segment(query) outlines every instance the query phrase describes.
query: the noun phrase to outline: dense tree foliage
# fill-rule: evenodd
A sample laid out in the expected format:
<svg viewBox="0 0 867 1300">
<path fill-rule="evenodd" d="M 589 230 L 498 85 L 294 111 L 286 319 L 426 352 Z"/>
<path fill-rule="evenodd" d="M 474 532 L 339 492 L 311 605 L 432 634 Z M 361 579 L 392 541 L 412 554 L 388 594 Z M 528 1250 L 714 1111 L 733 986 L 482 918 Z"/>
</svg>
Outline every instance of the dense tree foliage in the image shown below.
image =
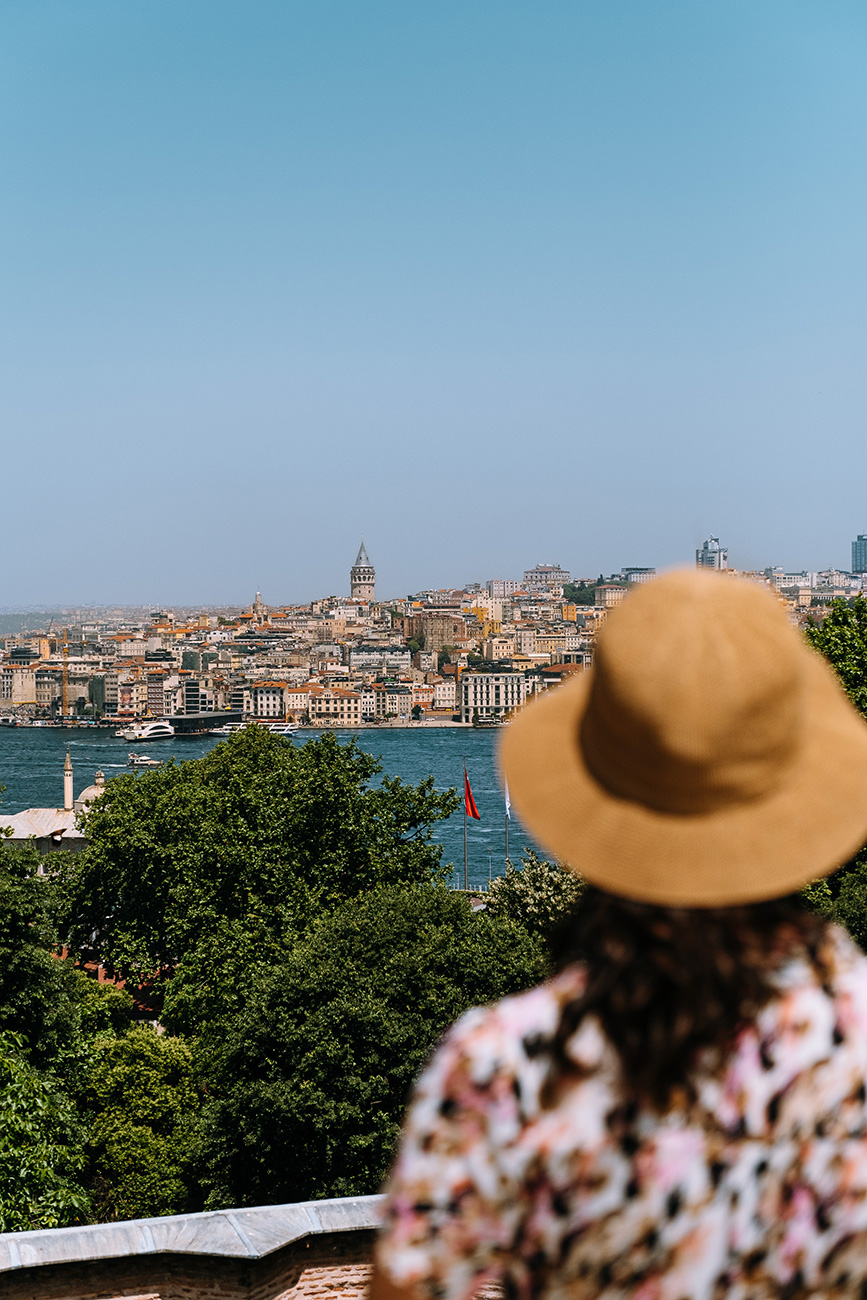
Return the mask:
<svg viewBox="0 0 867 1300">
<path fill-rule="evenodd" d="M 149 1025 L 135 1025 L 122 1034 L 103 1033 L 94 1042 L 86 1065 L 74 1086 L 74 1096 L 88 1131 L 84 1149 L 86 1160 L 82 1176 L 96 1220 L 104 1221 L 182 1212 L 196 1205 L 193 1168 L 194 1146 L 191 1142 L 200 1101 L 193 1074 L 191 1049 L 183 1040 L 159 1034 Z"/>
<path fill-rule="evenodd" d="M 825 617 L 820 623 L 811 621 L 806 628 L 807 640 L 831 663 L 849 697 L 862 714 L 867 715 L 867 600 L 858 595 L 851 603 L 841 599 L 832 603 Z"/>
<path fill-rule="evenodd" d="M 0 839 L 0 1029 L 21 1037 L 22 1047 L 32 1064 L 41 1068 L 71 1045 L 77 1031 L 77 983 L 71 964 L 56 959 L 57 937 L 51 915 L 53 896 L 51 881 L 38 874 L 39 856 L 32 844 L 15 845 Z"/>
<path fill-rule="evenodd" d="M 35 1174 L 14 1196 L 0 1160 L 0 1214 L 10 1226 L 120 1219 L 211 1207 L 375 1191 L 391 1157 L 408 1088 L 437 1039 L 465 1008 L 529 986 L 550 968 L 544 940 L 551 924 L 575 896 L 575 878 L 530 856 L 481 912 L 446 886 L 433 828 L 457 806 L 456 794 L 383 778 L 376 760 L 331 735 L 297 747 L 260 729 L 248 729 L 216 747 L 206 758 L 112 781 L 87 814 L 88 849 L 50 859 L 57 875 L 39 876 L 34 852 L 0 848 L 0 1075 L 6 1070 L 9 1152 L 25 1153 Z M 101 961 L 137 993 L 98 981 L 60 960 L 52 917 L 74 952 Z"/>
<path fill-rule="evenodd" d="M 62 1226 L 84 1219 L 89 1213 L 88 1198 L 76 1178 L 83 1164 L 82 1139 L 83 1127 L 68 1098 L 54 1080 L 38 1072 L 28 1061 L 24 1037 L 7 1032 L 0 1033 L 0 1232 Z"/>
<path fill-rule="evenodd" d="M 467 898 L 441 887 L 383 887 L 323 918 L 310 935 L 260 980 L 227 1038 L 205 1043 L 211 1097 L 203 1118 L 203 1175 L 210 1207 L 366 1193 L 377 1189 L 393 1151 L 408 1088 L 436 1040 L 465 1008 L 529 986 L 545 973 L 542 946 L 511 921 L 473 913 Z"/>
<path fill-rule="evenodd" d="M 569 602 L 578 605 L 593 605 L 595 601 L 595 594 L 597 583 L 588 583 L 583 581 L 577 584 L 569 583 L 564 585 L 563 591 L 564 599 Z M 603 581 L 600 576 L 599 582 Z"/>
<path fill-rule="evenodd" d="M 867 716 L 867 600 L 860 596 L 850 601 L 834 600 L 822 622 L 811 621 L 806 630 L 808 642 L 827 659 L 837 674 L 848 696 L 861 713 Z M 832 920 L 846 927 L 862 948 L 867 952 L 867 847 L 827 878 L 813 883 L 803 893 L 808 904 Z"/>
<path fill-rule="evenodd" d="M 226 952 L 257 953 L 259 962 L 271 960 L 322 912 L 382 883 L 414 883 L 437 878 L 441 849 L 432 842 L 432 826 L 458 806 L 453 792 L 437 793 L 431 779 L 413 787 L 387 777 L 373 785 L 381 766 L 352 742 L 341 746 L 331 733 L 300 747 L 253 726 L 235 734 L 202 759 L 135 776 L 116 777 L 87 815 L 88 849 L 67 861 L 62 885 L 66 896 L 65 929 L 70 945 L 77 950 L 93 949 L 106 964 L 128 979 L 157 979 L 157 994 L 186 958 L 198 967 L 212 998 Z"/>
</svg>

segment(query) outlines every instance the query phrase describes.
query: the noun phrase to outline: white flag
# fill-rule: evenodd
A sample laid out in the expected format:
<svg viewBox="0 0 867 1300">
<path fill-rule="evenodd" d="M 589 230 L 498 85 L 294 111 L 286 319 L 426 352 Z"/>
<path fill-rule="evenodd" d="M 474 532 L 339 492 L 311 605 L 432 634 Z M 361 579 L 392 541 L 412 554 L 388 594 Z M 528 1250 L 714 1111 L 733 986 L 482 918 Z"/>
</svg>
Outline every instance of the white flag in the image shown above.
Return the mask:
<svg viewBox="0 0 867 1300">
<path fill-rule="evenodd" d="M 505 811 L 507 819 L 511 819 L 511 805 L 509 791 L 507 782 L 505 782 Z"/>
</svg>

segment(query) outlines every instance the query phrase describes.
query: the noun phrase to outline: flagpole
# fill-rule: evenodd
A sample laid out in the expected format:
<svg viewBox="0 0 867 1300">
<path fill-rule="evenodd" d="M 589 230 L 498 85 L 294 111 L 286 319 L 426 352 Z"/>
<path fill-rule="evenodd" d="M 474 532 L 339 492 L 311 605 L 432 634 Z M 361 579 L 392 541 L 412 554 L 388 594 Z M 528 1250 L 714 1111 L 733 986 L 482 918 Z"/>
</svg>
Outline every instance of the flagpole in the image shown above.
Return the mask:
<svg viewBox="0 0 867 1300">
<path fill-rule="evenodd" d="M 508 783 L 506 780 L 504 787 L 504 819 L 505 841 L 505 863 L 507 871 L 509 866 L 509 825 L 511 804 Z"/>
<path fill-rule="evenodd" d="M 464 792 L 464 872 L 464 889 L 468 891 L 468 853 L 467 826 L 468 820 L 466 790 L 467 773 L 465 759 L 464 757 L 464 775 L 465 779 Z"/>
</svg>

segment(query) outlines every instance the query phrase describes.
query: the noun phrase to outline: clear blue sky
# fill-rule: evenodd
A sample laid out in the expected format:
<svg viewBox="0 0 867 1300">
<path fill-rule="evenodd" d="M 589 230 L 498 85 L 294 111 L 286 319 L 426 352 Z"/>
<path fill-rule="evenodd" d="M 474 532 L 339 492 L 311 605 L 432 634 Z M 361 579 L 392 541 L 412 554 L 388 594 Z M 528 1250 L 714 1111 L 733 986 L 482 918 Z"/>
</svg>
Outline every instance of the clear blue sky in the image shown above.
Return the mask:
<svg viewBox="0 0 867 1300">
<path fill-rule="evenodd" d="M 848 566 L 850 537 L 867 528 L 867 75 L 867 7 L 859 0 L 315 0 L 3 0 L 0 22 L 0 602 L 191 602 L 300 600 L 348 588 L 347 571 L 363 533 L 384 594 L 516 574 L 536 561 L 558 561 L 579 574 L 687 559 L 709 531 L 720 534 L 737 565 Z"/>
</svg>

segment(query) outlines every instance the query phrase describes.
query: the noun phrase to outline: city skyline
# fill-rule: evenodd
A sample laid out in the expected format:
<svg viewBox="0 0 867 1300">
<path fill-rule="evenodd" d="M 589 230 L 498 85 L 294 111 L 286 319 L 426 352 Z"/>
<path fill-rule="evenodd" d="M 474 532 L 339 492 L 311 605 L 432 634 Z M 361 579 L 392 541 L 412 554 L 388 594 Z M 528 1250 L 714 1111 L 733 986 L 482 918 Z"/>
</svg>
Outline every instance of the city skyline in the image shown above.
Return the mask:
<svg viewBox="0 0 867 1300">
<path fill-rule="evenodd" d="M 849 542 L 850 565 L 806 565 L 799 569 L 794 566 L 768 563 L 748 569 L 737 563 L 737 548 L 730 563 L 729 548 L 716 536 L 709 533 L 690 559 L 683 558 L 679 565 L 602 565 L 597 572 L 560 569 L 559 560 L 536 560 L 534 569 L 518 568 L 524 579 L 500 570 L 492 577 L 471 576 L 458 583 L 438 582 L 426 587 L 420 584 L 407 591 L 388 591 L 379 597 L 379 603 L 393 599 L 401 601 L 426 591 L 469 590 L 477 586 L 487 586 L 490 595 L 505 595 L 526 585 L 527 580 L 548 570 L 551 578 L 562 571 L 563 581 L 592 582 L 599 576 L 631 582 L 672 567 L 701 566 L 768 575 L 773 571 L 786 575 L 834 573 L 860 575 L 867 573 L 867 534 L 859 534 Z M 175 608 L 191 614 L 197 610 L 236 611 L 307 605 L 317 600 L 352 599 L 375 602 L 376 570 L 362 538 L 354 563 L 345 570 L 343 583 L 331 589 L 314 592 L 309 598 L 283 598 L 280 594 L 264 601 L 257 586 L 252 606 L 248 600 L 214 601 L 110 601 L 105 603 L 68 601 L 55 604 L 33 602 L 17 605 L 0 605 L 0 616 L 77 610 L 81 612 L 134 611 L 146 617 L 163 608 Z M 714 558 L 718 551 L 722 562 Z"/>
</svg>

